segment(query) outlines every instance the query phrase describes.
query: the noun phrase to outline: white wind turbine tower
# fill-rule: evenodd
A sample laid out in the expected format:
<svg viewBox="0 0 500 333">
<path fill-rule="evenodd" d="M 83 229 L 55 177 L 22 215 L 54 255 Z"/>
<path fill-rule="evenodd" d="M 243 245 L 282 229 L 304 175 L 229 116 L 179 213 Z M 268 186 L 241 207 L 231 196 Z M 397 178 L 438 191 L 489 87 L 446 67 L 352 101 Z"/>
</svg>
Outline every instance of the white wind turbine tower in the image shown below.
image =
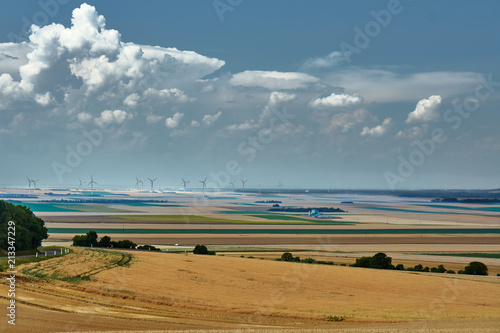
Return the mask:
<svg viewBox="0 0 500 333">
<path fill-rule="evenodd" d="M 199 181 L 201 184 L 202 182 L 203 194 L 203 198 L 205 194 L 206 181 L 207 179 L 206 177 L 203 181 Z"/>
<path fill-rule="evenodd" d="M 279 194 L 281 194 L 281 189 L 283 185 L 281 182 L 281 180 L 279 180 L 278 189 L 279 187 Z"/>
<path fill-rule="evenodd" d="M 40 179 L 37 180 L 32 180 L 32 181 L 34 185 L 34 188 L 33 188 L 35 192 L 37 187 L 37 183 L 39 180 Z"/>
<path fill-rule="evenodd" d="M 83 188 L 83 181 L 79 178 L 78 177 L 79 181 L 79 190 L 82 190 Z"/>
<path fill-rule="evenodd" d="M 234 183 L 232 182 L 228 183 L 232 185 L 232 189 L 234 193 Z"/>
<path fill-rule="evenodd" d="M 91 194 L 93 194 L 93 189 L 94 191 L 93 185 L 95 184 L 97 185 L 98 183 L 93 180 L 93 176 L 91 174 L 91 181 L 87 184 L 90 185 L 91 185 Z"/>
<path fill-rule="evenodd" d="M 157 179 L 157 178 L 154 179 L 148 178 L 151 183 L 151 191 L 153 191 L 154 187 L 154 181 L 158 180 Z"/>
<path fill-rule="evenodd" d="M 143 187 L 143 181 L 139 179 L 136 177 L 136 184 L 138 191 L 139 189 L 139 184 L 141 184 L 141 190 Z"/>
<path fill-rule="evenodd" d="M 29 186 L 28 189 L 30 193 L 31 187 L 32 180 L 27 177 L 25 178 L 27 179 L 29 183 Z"/>
<path fill-rule="evenodd" d="M 186 190 L 187 184 L 191 181 L 186 181 L 185 179 L 181 178 L 183 182 L 184 192 L 186 192 Z"/>
<path fill-rule="evenodd" d="M 249 180 L 246 180 L 240 179 L 242 183 L 242 192 L 244 195 L 245 191 L 244 193 L 245 187 L 245 183 Z"/>
</svg>

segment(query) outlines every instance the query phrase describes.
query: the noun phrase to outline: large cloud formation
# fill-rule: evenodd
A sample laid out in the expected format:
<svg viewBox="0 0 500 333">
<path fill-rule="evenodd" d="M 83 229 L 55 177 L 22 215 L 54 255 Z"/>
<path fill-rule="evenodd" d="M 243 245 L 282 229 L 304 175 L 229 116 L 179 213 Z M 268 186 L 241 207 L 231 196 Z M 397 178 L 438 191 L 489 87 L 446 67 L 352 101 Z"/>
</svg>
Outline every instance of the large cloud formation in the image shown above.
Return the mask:
<svg viewBox="0 0 500 333">
<path fill-rule="evenodd" d="M 0 110 L 12 107 L 15 102 L 30 103 L 44 107 L 50 106 L 70 113 L 90 112 L 96 115 L 103 111 L 102 101 L 125 101 L 125 105 L 132 106 L 151 97 L 189 100 L 182 91 L 183 87 L 187 87 L 197 80 L 221 68 L 225 63 L 221 60 L 203 56 L 191 51 L 181 51 L 174 48 L 166 48 L 140 45 L 122 42 L 120 32 L 106 28 L 105 18 L 97 13 L 93 6 L 83 4 L 73 11 L 71 27 L 67 28 L 60 24 L 53 24 L 42 27 L 32 26 L 29 42 L 17 44 L 9 43 L 0 44 L 0 68 L 4 71 L 0 78 Z M 95 105 L 101 103 L 101 110 Z M 18 66 L 18 78 L 15 70 Z M 104 105 L 110 107 L 116 105 Z"/>
</svg>

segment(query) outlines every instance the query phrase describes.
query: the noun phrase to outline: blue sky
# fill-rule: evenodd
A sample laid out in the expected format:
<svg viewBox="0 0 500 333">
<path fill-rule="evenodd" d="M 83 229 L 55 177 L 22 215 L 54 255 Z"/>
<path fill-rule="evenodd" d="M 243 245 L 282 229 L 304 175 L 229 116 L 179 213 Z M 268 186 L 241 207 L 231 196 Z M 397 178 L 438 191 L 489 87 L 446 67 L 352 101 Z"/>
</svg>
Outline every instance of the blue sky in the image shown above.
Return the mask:
<svg viewBox="0 0 500 333">
<path fill-rule="evenodd" d="M 0 166 L 0 186 L 22 185 L 26 176 L 41 179 L 40 186 L 69 186 L 93 174 L 102 184 L 133 185 L 136 178 L 157 177 L 160 187 L 181 187 L 180 177 L 193 180 L 208 178 L 213 185 L 241 178 L 248 179 L 247 187 L 275 187 L 280 179 L 286 186 L 336 188 L 500 188 L 497 166 L 500 161 L 499 100 L 500 79 L 498 1 L 248 1 L 89 1 L 45 0 L 4 3 L 0 23 L 0 152 L 5 158 Z M 28 22 L 43 25 L 23 34 Z M 358 49 L 354 54 L 346 54 L 346 46 Z M 87 133 L 97 133 L 93 143 Z"/>
</svg>

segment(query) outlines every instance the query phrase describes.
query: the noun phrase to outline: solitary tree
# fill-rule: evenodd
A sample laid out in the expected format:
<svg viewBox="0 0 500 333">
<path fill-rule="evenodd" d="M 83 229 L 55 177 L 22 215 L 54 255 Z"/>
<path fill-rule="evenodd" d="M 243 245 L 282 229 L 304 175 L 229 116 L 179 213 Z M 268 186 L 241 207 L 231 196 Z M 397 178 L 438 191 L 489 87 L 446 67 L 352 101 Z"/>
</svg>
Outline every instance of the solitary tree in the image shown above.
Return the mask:
<svg viewBox="0 0 500 333">
<path fill-rule="evenodd" d="M 193 251 L 193 254 L 199 254 L 204 255 L 208 254 L 208 250 L 206 246 L 204 245 L 196 245 Z"/>
<path fill-rule="evenodd" d="M 469 263 L 469 265 L 464 268 L 463 272 L 464 274 L 475 275 L 488 275 L 488 269 L 487 267 L 484 263 L 476 261 L 474 261 Z"/>
</svg>

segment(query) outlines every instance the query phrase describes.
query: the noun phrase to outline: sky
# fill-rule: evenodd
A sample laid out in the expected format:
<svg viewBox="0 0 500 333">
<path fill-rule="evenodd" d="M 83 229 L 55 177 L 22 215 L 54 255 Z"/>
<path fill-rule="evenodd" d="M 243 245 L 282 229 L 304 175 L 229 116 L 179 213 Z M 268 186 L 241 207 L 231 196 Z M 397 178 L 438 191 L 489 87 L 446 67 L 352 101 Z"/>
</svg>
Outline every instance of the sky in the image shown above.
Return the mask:
<svg viewBox="0 0 500 333">
<path fill-rule="evenodd" d="M 28 186 L 26 178 L 39 179 L 38 187 L 78 187 L 79 178 L 88 183 L 92 174 L 100 186 L 135 186 L 136 179 L 157 178 L 155 187 L 182 188 L 182 177 L 194 187 L 206 177 L 208 187 L 241 187 L 240 179 L 247 180 L 246 187 L 276 187 L 280 181 L 285 187 L 347 189 L 500 188 L 500 92 L 500 23 L 497 18 L 500 7 L 499 1 L 341 1 L 255 0 L 103 1 L 43 0 L 4 3 L 0 15 L 0 186 Z"/>
</svg>

